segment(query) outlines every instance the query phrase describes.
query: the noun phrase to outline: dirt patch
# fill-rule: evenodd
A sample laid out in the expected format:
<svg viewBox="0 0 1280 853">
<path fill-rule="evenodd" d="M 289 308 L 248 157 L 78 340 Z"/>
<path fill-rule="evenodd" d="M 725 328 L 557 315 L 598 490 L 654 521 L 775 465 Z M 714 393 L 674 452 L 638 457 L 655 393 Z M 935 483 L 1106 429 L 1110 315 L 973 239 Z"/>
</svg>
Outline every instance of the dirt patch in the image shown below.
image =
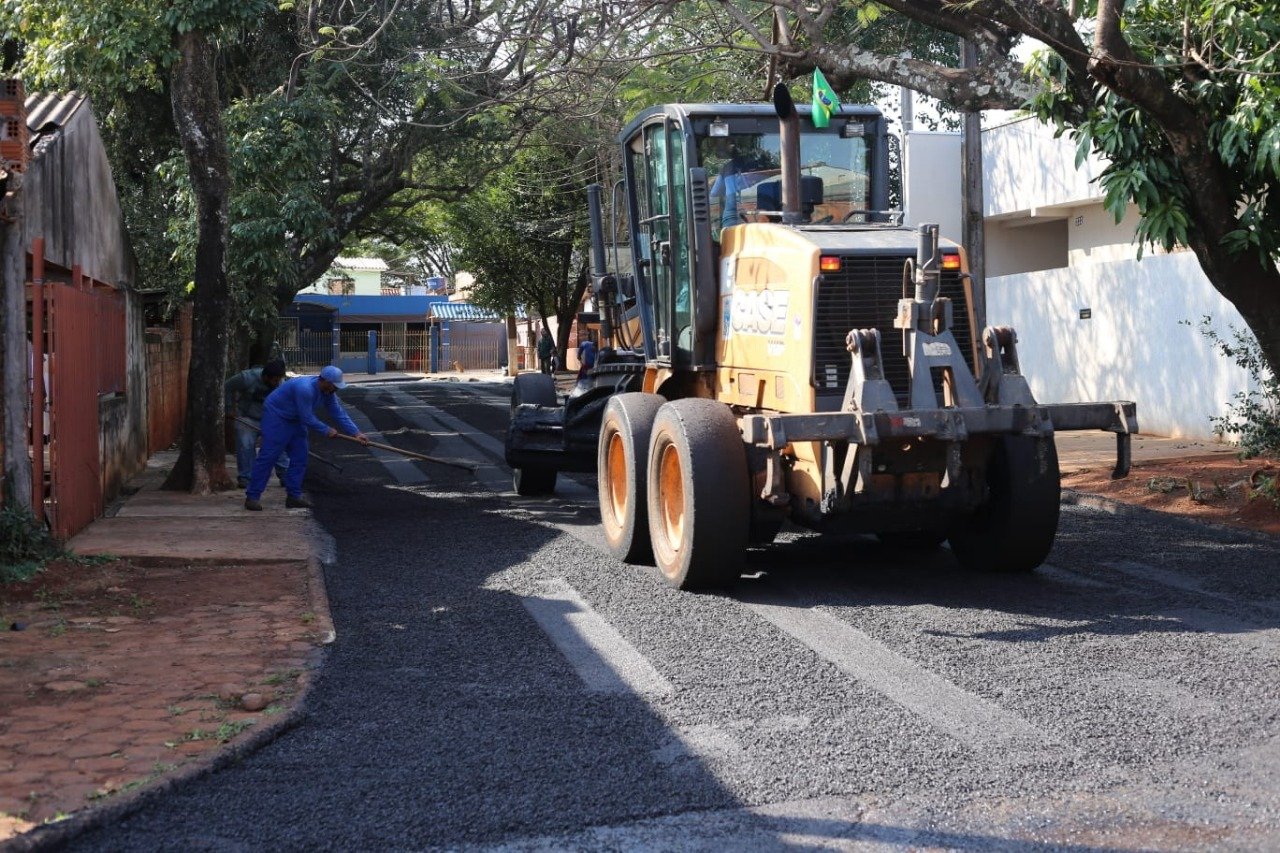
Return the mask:
<svg viewBox="0 0 1280 853">
<path fill-rule="evenodd" d="M 1061 484 L 1067 488 L 1165 512 L 1280 535 L 1280 507 L 1256 488 L 1270 477 L 1280 488 L 1280 461 L 1271 456 L 1242 460 L 1227 454 L 1135 462 L 1128 478 L 1111 480 L 1108 469 L 1090 469 L 1064 473 Z"/>
<path fill-rule="evenodd" d="M 322 632 L 310 607 L 306 564 L 144 568 L 121 562 L 97 565 L 57 561 L 30 582 L 0 586 L 0 782 L 0 840 L 156 779 L 245 733 L 290 706 Z"/>
</svg>

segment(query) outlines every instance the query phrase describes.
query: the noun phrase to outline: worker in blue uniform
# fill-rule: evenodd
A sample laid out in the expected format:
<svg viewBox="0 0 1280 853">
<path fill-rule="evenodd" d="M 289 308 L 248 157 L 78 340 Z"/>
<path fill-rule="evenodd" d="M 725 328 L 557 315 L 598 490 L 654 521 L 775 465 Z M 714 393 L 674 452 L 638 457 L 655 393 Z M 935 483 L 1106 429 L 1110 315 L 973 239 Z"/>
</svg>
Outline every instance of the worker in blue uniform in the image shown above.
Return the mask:
<svg viewBox="0 0 1280 853">
<path fill-rule="evenodd" d="M 246 493 L 245 509 L 256 511 L 262 510 L 260 499 L 275 464 L 281 453 L 287 452 L 289 463 L 283 479 L 287 494 L 286 507 L 293 508 L 311 507 L 311 503 L 301 493 L 308 455 L 308 429 L 333 437 L 339 432 L 326 424 L 315 415 L 315 407 L 322 404 L 343 431 L 367 446 L 368 440 L 346 413 L 337 398 L 336 391 L 345 386 L 341 369 L 331 365 L 322 369 L 318 376 L 305 376 L 287 380 L 265 399 L 261 424 L 261 446 L 255 460 Z"/>
</svg>

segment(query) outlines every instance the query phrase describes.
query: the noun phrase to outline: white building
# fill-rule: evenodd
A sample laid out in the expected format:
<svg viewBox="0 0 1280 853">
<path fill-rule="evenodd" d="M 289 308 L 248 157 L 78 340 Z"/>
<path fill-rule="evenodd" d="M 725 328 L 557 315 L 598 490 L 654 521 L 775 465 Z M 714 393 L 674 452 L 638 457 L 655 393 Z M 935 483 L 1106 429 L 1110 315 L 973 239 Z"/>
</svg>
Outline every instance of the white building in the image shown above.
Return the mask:
<svg viewBox="0 0 1280 853">
<path fill-rule="evenodd" d="M 1104 209 L 1102 191 L 1095 181 L 1103 165 L 1091 158 L 1075 169 L 1076 146 L 1069 138 L 1053 139 L 1053 129 L 1028 118 L 983 129 L 983 150 L 988 325 L 1011 325 L 1018 331 L 1021 366 L 1037 399 L 1045 403 L 1124 399 L 1137 401 L 1140 430 L 1148 434 L 1205 439 L 1214 438 L 1210 417 L 1223 415 L 1232 396 L 1250 384 L 1246 372 L 1214 351 L 1198 330 L 1202 316 L 1211 316 L 1220 334 L 1230 326 L 1247 328 L 1238 312 L 1210 286 L 1192 251 L 1167 253 L 1147 247 L 1140 261 L 1134 239 L 1137 217 L 1134 208 L 1118 225 Z"/>
<path fill-rule="evenodd" d="M 383 273 L 389 270 L 388 264 L 380 258 L 348 257 L 336 257 L 329 269 L 321 279 L 309 287 L 304 289 L 303 293 L 320 293 L 332 295 L 400 295 L 385 293 L 382 284 Z"/>
</svg>

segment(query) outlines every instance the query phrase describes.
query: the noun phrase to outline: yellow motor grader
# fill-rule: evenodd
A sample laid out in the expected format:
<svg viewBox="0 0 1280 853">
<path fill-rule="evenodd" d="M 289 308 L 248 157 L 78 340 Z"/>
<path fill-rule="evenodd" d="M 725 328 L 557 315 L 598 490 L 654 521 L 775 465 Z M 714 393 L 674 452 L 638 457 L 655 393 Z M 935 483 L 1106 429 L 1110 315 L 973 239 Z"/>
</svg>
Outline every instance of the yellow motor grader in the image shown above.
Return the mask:
<svg viewBox="0 0 1280 853">
<path fill-rule="evenodd" d="M 596 471 L 604 536 L 613 553 L 628 562 L 653 563 L 679 589 L 718 586 L 738 576 L 746 546 L 770 542 L 785 520 L 811 529 L 870 533 L 902 547 L 936 547 L 946 540 L 962 567 L 985 572 L 1026 572 L 1041 564 L 1053 544 L 1059 521 L 1060 476 L 1053 434 L 1065 430 L 1108 430 L 1117 435 L 1116 477 L 1129 472 L 1129 435 L 1137 430 L 1134 402 L 1038 404 L 1019 370 L 1015 332 L 1007 327 L 976 328 L 965 254 L 928 223 L 906 228 L 889 206 L 887 122 L 873 106 L 844 106 L 820 129 L 780 86 L 772 104 L 673 104 L 646 109 L 620 133 L 625 175 L 614 193 L 614 211 L 629 237 L 629 270 L 609 269 L 600 187 L 589 188 L 594 264 L 593 288 L 600 314 L 602 346 L 596 365 L 563 400 L 548 375 L 523 373 L 514 384 L 506 457 L 520 495 L 550 494 L 559 471 Z"/>
</svg>

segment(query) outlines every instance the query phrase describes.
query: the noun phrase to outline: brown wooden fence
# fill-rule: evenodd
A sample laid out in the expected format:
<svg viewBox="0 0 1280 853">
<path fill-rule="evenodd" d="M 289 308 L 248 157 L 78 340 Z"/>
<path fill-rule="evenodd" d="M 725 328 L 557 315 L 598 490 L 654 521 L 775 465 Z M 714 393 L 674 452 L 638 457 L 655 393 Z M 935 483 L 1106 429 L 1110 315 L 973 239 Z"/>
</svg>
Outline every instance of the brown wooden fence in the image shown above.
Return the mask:
<svg viewBox="0 0 1280 853">
<path fill-rule="evenodd" d="M 184 307 L 173 327 L 151 327 L 146 330 L 146 343 L 148 419 L 148 455 L 169 447 L 181 438 L 186 410 L 188 370 L 190 359 L 191 336 L 190 332 L 191 318 L 190 307 Z"/>
</svg>

